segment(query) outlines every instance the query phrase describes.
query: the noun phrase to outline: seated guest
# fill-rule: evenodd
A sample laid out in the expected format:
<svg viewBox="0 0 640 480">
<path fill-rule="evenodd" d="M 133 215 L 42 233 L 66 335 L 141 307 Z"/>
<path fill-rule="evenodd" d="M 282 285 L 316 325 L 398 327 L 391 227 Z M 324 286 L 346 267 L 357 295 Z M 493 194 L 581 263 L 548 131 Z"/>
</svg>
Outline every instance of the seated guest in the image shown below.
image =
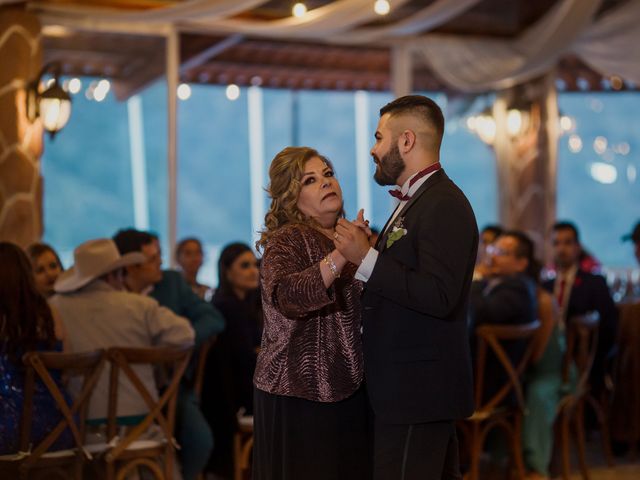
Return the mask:
<svg viewBox="0 0 640 480">
<path fill-rule="evenodd" d="M 207 295 L 211 293 L 210 287 L 197 281 L 198 272 L 202 265 L 204 256 L 201 241 L 196 238 L 190 237 L 182 240 L 176 245 L 175 257 L 176 261 L 180 267 L 183 276 L 192 289 L 200 298 L 208 300 Z"/>
<path fill-rule="evenodd" d="M 121 256 L 111 239 L 95 239 L 82 244 L 74 250 L 74 266 L 60 276 L 55 285 L 56 294 L 49 300 L 60 313 L 68 333 L 69 349 L 75 353 L 99 348 L 122 347 L 179 346 L 194 344 L 194 332 L 187 320 L 162 307 L 153 299 L 124 291 L 122 287 L 122 269 L 127 266 L 144 263 L 146 259 L 141 253 L 133 253 Z M 122 377 L 118 392 L 117 415 L 126 423 L 136 423 L 149 411 L 146 404 L 129 380 Z M 106 368 L 101 375 L 90 401 L 87 419 L 92 420 L 106 420 L 109 394 L 109 372 Z M 157 391 L 151 366 L 137 365 L 132 367 L 150 392 L 157 398 Z"/>
<path fill-rule="evenodd" d="M 257 356 L 256 349 L 260 345 L 262 329 L 262 315 L 259 289 L 259 272 L 257 259 L 250 247 L 241 243 L 232 243 L 223 249 L 218 262 L 219 284 L 212 302 L 223 314 L 227 322 L 226 330 L 218 338 L 209 355 L 206 374 L 207 381 L 203 390 L 203 404 L 205 413 L 212 427 L 217 444 L 209 464 L 215 473 L 227 476 L 231 474 L 231 464 L 233 435 L 237 429 L 237 413 L 241 408 L 248 414 L 253 414 L 253 377 Z"/>
<path fill-rule="evenodd" d="M 510 231 L 500 235 L 489 250 L 489 259 L 486 272 L 483 278 L 472 283 L 470 298 L 471 324 L 472 331 L 478 326 L 488 324 L 515 325 L 526 324 L 535 321 L 537 317 L 536 287 L 534 281 L 526 274 L 532 254 L 532 246 L 528 238 L 520 232 Z M 507 380 L 506 374 L 494 356 L 490 355 L 487 359 L 485 370 L 484 395 L 486 400 L 492 397 Z M 517 363 L 525 352 L 526 346 L 521 342 L 516 341 L 504 347 L 512 362 Z"/>
<path fill-rule="evenodd" d="M 161 253 L 157 237 L 145 232 L 129 229 L 117 232 L 114 239 L 122 255 L 131 252 L 140 252 L 147 258 L 144 263 L 126 267 L 124 281 L 126 288 L 132 292 L 142 294 L 146 293 L 177 314 L 187 318 L 195 331 L 195 344 L 196 350 L 203 342 L 224 330 L 225 320 L 214 306 L 206 302 L 195 294 L 179 272 L 170 270 L 161 270 Z M 192 386 L 193 382 L 192 374 L 188 372 L 183 380 L 178 397 L 176 420 L 176 438 L 182 447 L 180 451 L 183 480 L 194 480 L 206 465 L 213 446 L 213 438 L 212 433 L 204 417 Z M 193 358 L 199 358 L 196 351 Z"/>
<path fill-rule="evenodd" d="M 640 266 L 640 222 L 638 222 L 633 229 L 632 232 L 622 237 L 622 240 L 625 241 L 631 240 L 634 245 L 634 253 L 637 261 Z"/>
<path fill-rule="evenodd" d="M 0 327 L 0 455 L 17 453 L 19 449 L 19 439 L 24 397 L 24 369 L 22 365 L 22 355 L 28 351 L 61 351 L 64 329 L 57 315 L 53 313 L 46 300 L 36 287 L 31 265 L 26 255 L 17 245 L 7 242 L 0 242 Z M 29 441 L 35 448 L 63 418 L 56 403 L 43 383 L 37 379 L 33 399 L 32 422 Z M 72 447 L 74 443 L 70 431 L 65 431 L 52 445 L 51 450 L 59 450 Z M 61 388 L 59 376 L 51 372 L 53 379 Z"/>
<path fill-rule="evenodd" d="M 51 246 L 43 243 L 35 243 L 28 247 L 26 251 L 30 258 L 37 287 L 43 295 L 47 298 L 54 294 L 53 286 L 58 277 L 64 269 L 57 253 Z"/>
<path fill-rule="evenodd" d="M 573 315 L 578 315 L 597 310 L 600 316 L 598 346 L 590 377 L 591 388 L 597 398 L 604 388 L 605 368 L 606 360 L 613 347 L 616 335 L 618 314 L 604 278 L 584 271 L 580 267 L 579 262 L 581 247 L 577 228 L 572 223 L 562 222 L 554 224 L 552 235 L 553 256 L 557 274 L 556 278 L 543 283 L 544 287 L 552 293 L 558 304 L 560 311 L 560 320 L 563 325 Z"/>
<path fill-rule="evenodd" d="M 563 384 L 562 371 L 562 364 L 565 347 L 565 340 L 563 332 L 560 328 L 558 318 L 559 314 L 557 305 L 552 296 L 539 285 L 540 265 L 533 256 L 533 244 L 528 237 L 529 266 L 525 272 L 537 284 L 538 318 L 541 324 L 539 331 L 534 339 L 534 348 L 530 365 L 525 376 L 525 397 L 526 411 L 523 422 L 522 441 L 524 461 L 528 472 L 527 480 L 542 479 L 548 478 L 554 437 L 554 426 L 558 405 L 562 397 L 572 387 Z"/>
<path fill-rule="evenodd" d="M 487 249 L 494 243 L 503 230 L 499 225 L 487 225 L 481 230 L 479 239 L 478 252 L 476 262 L 476 266 L 474 270 L 474 280 L 478 280 L 481 279 L 489 274 L 489 268 L 490 256 Z"/>
<path fill-rule="evenodd" d="M 480 233 L 480 244 L 485 247 L 486 247 L 494 243 L 497 239 L 503 232 L 503 228 L 499 225 L 492 224 L 484 226 Z"/>
</svg>

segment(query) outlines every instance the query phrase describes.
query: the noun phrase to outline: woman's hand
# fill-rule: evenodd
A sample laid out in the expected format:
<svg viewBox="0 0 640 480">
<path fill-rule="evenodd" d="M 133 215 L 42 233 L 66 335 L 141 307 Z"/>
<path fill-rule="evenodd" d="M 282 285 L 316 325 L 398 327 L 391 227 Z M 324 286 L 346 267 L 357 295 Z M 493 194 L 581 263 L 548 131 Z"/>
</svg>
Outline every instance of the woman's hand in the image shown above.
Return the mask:
<svg viewBox="0 0 640 480">
<path fill-rule="evenodd" d="M 371 237 L 372 233 L 370 228 L 369 225 L 369 221 L 364 219 L 364 209 L 360 209 L 358 213 L 357 218 L 352 223 L 363 230 L 364 230 L 367 235 L 367 237 Z"/>
</svg>

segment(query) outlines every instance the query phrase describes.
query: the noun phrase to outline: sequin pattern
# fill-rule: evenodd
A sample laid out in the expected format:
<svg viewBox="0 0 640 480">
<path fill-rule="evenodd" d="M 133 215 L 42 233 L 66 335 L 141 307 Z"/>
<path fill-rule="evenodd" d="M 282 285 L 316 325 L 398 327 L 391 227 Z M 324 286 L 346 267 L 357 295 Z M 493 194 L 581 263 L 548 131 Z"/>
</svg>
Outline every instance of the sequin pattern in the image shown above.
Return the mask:
<svg viewBox="0 0 640 480">
<path fill-rule="evenodd" d="M 326 290 L 321 276 L 319 262 L 335 248 L 332 241 L 313 228 L 303 225 L 286 225 L 271 237 L 264 253 L 261 270 L 261 288 L 264 318 L 264 330 L 253 383 L 260 389 L 273 394 L 298 397 L 313 401 L 332 402 L 346 398 L 356 391 L 363 378 L 362 352 L 360 328 L 361 324 L 360 297 L 363 284 L 354 278 L 355 270 L 354 265 L 348 265 L 330 288 Z"/>
<path fill-rule="evenodd" d="M 16 366 L 9 358 L 4 348 L 0 344 L 0 454 L 17 453 L 19 445 L 19 431 L 22 414 L 24 391 L 24 370 Z M 34 394 L 30 442 L 33 447 L 37 446 L 62 418 L 61 414 L 54 400 L 41 380 L 37 378 Z M 59 450 L 69 448 L 73 445 L 72 433 L 67 429 L 60 435 L 49 450 Z M 51 371 L 52 377 L 57 384 L 61 385 L 59 372 Z M 59 342 L 54 350 L 61 351 L 63 346 Z M 71 403 L 70 397 L 66 397 L 69 404 Z"/>
</svg>

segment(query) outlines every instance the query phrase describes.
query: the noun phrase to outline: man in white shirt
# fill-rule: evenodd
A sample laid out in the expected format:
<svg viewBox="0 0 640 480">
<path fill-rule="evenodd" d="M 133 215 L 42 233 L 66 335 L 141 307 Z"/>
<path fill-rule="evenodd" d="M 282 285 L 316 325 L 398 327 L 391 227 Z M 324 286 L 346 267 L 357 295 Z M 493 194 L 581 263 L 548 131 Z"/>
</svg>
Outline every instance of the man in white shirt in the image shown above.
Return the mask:
<svg viewBox="0 0 640 480">
<path fill-rule="evenodd" d="M 194 345 L 194 331 L 187 320 L 160 306 L 156 300 L 122 290 L 122 270 L 125 266 L 146 262 L 146 257 L 138 252 L 121 256 L 114 242 L 109 239 L 98 239 L 83 243 L 74 250 L 74 266 L 60 276 L 54 286 L 56 293 L 49 301 L 58 310 L 65 325 L 69 351 L 80 352 L 101 348 L 120 347 L 182 346 Z M 121 375 L 118 396 L 117 416 L 122 417 L 140 417 L 148 412 L 147 406 L 128 379 Z M 107 415 L 109 372 L 108 367 L 101 375 L 90 401 L 88 419 L 104 419 Z M 158 399 L 152 368 L 146 365 L 137 365 L 133 367 L 149 391 Z"/>
</svg>

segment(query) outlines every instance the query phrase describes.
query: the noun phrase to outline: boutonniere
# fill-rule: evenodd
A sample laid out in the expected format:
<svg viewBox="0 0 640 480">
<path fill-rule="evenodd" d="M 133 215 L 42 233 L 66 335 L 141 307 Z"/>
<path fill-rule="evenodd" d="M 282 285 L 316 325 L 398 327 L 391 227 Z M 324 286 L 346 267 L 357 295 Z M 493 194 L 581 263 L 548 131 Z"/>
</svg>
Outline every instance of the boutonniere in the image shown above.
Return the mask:
<svg viewBox="0 0 640 480">
<path fill-rule="evenodd" d="M 400 217 L 395 221 L 390 233 L 388 234 L 386 244 L 386 248 L 390 248 L 394 243 L 408 233 L 407 229 L 403 226 L 404 217 Z"/>
<path fill-rule="evenodd" d="M 574 280 L 574 286 L 580 286 L 582 283 L 582 278 L 576 276 Z"/>
</svg>

